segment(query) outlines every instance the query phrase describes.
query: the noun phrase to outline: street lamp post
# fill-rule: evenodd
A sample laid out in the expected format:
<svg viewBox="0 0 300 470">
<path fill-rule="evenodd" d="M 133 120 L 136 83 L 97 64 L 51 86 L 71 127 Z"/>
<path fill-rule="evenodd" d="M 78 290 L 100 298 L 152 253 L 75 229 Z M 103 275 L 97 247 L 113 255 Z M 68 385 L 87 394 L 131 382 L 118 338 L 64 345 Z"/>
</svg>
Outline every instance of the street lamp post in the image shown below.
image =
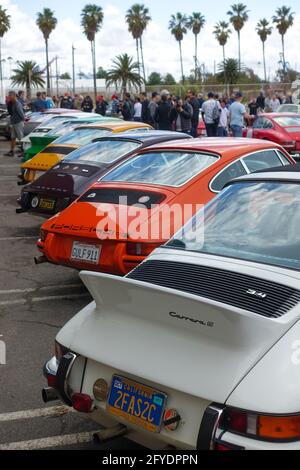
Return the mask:
<svg viewBox="0 0 300 470">
<path fill-rule="evenodd" d="M 76 91 L 75 76 L 75 50 L 76 50 L 73 44 L 72 47 L 72 70 L 73 86 L 73 94 L 74 96 Z"/>
</svg>

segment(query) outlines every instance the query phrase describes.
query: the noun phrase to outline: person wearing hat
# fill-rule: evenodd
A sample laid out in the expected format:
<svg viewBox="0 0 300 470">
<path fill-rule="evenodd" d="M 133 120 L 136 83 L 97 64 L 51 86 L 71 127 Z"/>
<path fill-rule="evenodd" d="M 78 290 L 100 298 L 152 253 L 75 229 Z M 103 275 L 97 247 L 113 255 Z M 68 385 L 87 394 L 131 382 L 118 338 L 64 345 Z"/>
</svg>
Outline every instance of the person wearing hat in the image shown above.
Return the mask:
<svg viewBox="0 0 300 470">
<path fill-rule="evenodd" d="M 105 96 L 101 95 L 97 97 L 97 101 L 95 111 L 98 114 L 104 116 L 106 115 L 107 105 L 108 107 L 106 100 L 105 102 L 104 97 Z"/>
<path fill-rule="evenodd" d="M 235 92 L 235 100 L 231 105 L 229 109 L 230 112 L 229 117 L 230 126 L 233 134 L 233 137 L 242 137 L 244 123 L 244 119 L 250 118 L 249 117 L 246 112 L 246 108 L 245 107 L 242 103 L 243 96 L 241 92 L 237 92 L 236 94 Z"/>
</svg>

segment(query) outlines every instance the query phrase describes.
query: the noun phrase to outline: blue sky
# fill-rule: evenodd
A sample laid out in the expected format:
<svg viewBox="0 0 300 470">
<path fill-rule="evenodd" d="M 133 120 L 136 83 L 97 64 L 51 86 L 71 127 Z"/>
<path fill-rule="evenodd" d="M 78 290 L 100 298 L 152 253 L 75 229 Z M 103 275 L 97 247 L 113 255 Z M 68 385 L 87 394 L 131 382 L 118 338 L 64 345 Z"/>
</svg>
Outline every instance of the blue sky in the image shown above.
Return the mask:
<svg viewBox="0 0 300 470">
<path fill-rule="evenodd" d="M 234 0 L 230 1 L 226 0 L 215 0 L 211 3 L 197 0 L 189 0 L 186 6 L 182 0 L 153 0 L 149 1 L 140 1 L 150 8 L 153 19 L 162 24 L 166 24 L 171 14 L 178 11 L 187 12 L 196 11 L 200 11 L 206 16 L 207 20 L 212 21 L 224 18 L 231 4 L 238 2 Z M 25 8 L 28 13 L 34 15 L 44 7 L 49 7 L 55 11 L 58 17 L 63 18 L 69 16 L 77 21 L 82 7 L 88 3 L 95 3 L 103 7 L 109 4 L 113 4 L 125 12 L 137 0 L 114 0 L 108 1 L 78 0 L 15 0 L 14 3 L 18 4 L 20 8 Z M 300 8 L 300 0 L 274 0 L 250 0 L 242 3 L 247 4 L 251 13 L 251 17 L 257 19 L 264 16 L 271 17 L 274 10 L 284 4 L 292 7 L 297 12 Z"/>
<path fill-rule="evenodd" d="M 97 65 L 109 68 L 114 57 L 125 52 L 135 57 L 135 43 L 125 24 L 124 16 L 128 8 L 134 3 L 140 1 L 149 7 L 152 18 L 144 37 L 144 49 L 147 74 L 157 70 L 163 74 L 170 72 L 179 79 L 180 71 L 178 45 L 168 30 L 170 15 L 179 11 L 188 14 L 199 10 L 205 15 L 207 23 L 199 38 L 199 63 L 204 64 L 207 70 L 212 72 L 222 60 L 222 51 L 213 34 L 214 23 L 225 18 L 231 4 L 241 0 L 213 0 L 212 2 L 193 0 L 186 2 L 179 0 L 168 1 L 164 0 L 108 0 L 96 1 L 104 9 L 104 21 L 102 30 L 96 35 Z M 45 64 L 44 44 L 42 36 L 35 23 L 36 13 L 46 7 L 53 9 L 59 21 L 56 29 L 50 36 L 50 57 L 59 56 L 59 72 L 71 72 L 71 49 L 73 43 L 76 48 L 76 71 L 91 72 L 90 50 L 88 42 L 82 32 L 80 25 L 80 12 L 85 4 L 95 2 L 91 0 L 0 0 L 1 4 L 10 12 L 12 20 L 12 28 L 2 41 L 3 49 L 3 57 L 13 57 L 15 61 L 33 59 L 43 68 Z M 300 42 L 300 0 L 249 0 L 247 4 L 250 11 L 249 20 L 242 32 L 242 60 L 245 65 L 254 69 L 257 74 L 262 75 L 262 46 L 255 29 L 257 21 L 263 17 L 271 18 L 277 7 L 287 4 L 296 12 L 295 23 L 286 36 L 286 52 L 287 60 L 293 68 L 300 68 L 299 46 Z M 278 67 L 281 45 L 279 33 L 275 29 L 266 44 L 267 64 L 268 73 L 271 79 Z M 184 38 L 183 45 L 184 71 L 187 76 L 193 67 L 194 40 L 190 31 Z M 234 31 L 226 46 L 226 57 L 237 57 L 237 36 Z M 6 62 L 5 68 L 8 75 L 9 66 Z"/>
</svg>

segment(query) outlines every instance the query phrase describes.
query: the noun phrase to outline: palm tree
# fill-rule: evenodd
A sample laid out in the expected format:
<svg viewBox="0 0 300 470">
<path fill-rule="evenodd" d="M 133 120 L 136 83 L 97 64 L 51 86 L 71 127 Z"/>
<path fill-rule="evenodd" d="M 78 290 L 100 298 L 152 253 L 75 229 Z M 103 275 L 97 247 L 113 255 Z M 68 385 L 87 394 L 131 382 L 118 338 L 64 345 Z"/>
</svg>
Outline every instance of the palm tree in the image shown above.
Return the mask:
<svg viewBox="0 0 300 470">
<path fill-rule="evenodd" d="M 230 36 L 232 31 L 229 27 L 229 23 L 228 23 L 224 21 L 220 21 L 215 25 L 214 34 L 217 40 L 222 48 L 223 52 L 223 61 L 224 63 L 226 58 L 225 51 L 225 47 Z"/>
<path fill-rule="evenodd" d="M 219 64 L 218 70 L 220 75 L 220 78 L 224 81 L 225 81 L 230 85 L 236 84 L 241 70 L 239 62 L 235 59 L 233 58 L 229 58 Z M 229 90 L 230 94 L 232 92 L 231 88 L 230 86 Z"/>
<path fill-rule="evenodd" d="M 144 62 L 143 47 L 142 37 L 144 32 L 146 29 L 148 24 L 151 20 L 151 16 L 149 14 L 149 9 L 142 4 L 135 4 L 126 12 L 126 21 L 128 25 L 128 29 L 132 34 L 133 37 L 136 41 L 137 58 L 137 62 L 140 68 L 139 46 L 141 51 L 141 58 L 143 73 L 144 81 L 146 81 L 145 66 Z"/>
<path fill-rule="evenodd" d="M 83 27 L 84 33 L 91 44 L 91 49 L 93 69 L 94 94 L 95 104 L 97 97 L 96 58 L 95 37 L 97 32 L 100 30 L 103 23 L 104 16 L 102 7 L 98 6 L 94 4 L 87 4 L 83 9 L 81 13 L 81 26 Z"/>
<path fill-rule="evenodd" d="M 26 88 L 27 98 L 30 99 L 31 97 L 31 90 L 32 86 L 35 87 L 44 87 L 45 81 L 42 76 L 43 74 L 36 62 L 32 61 L 22 61 L 18 62 L 19 68 L 13 70 L 13 74 L 11 78 L 12 82 L 12 86 L 25 86 Z"/>
<path fill-rule="evenodd" d="M 7 32 L 9 31 L 10 27 L 10 15 L 7 14 L 7 10 L 0 6 L 0 72 L 1 90 L 1 94 L 3 95 L 3 79 L 2 58 L 2 39 Z M 3 96 L 2 95 L 2 100 L 4 98 Z"/>
<path fill-rule="evenodd" d="M 230 7 L 232 8 L 227 13 L 230 17 L 230 21 L 238 35 L 238 52 L 239 72 L 241 69 L 241 31 L 247 21 L 249 17 L 248 15 L 249 11 L 247 10 L 247 6 L 241 3 L 237 3 L 239 4 L 234 4 Z"/>
<path fill-rule="evenodd" d="M 182 41 L 184 36 L 187 32 L 187 16 L 177 11 L 176 15 L 172 15 L 170 20 L 169 23 L 169 29 L 171 30 L 171 34 L 173 34 L 176 40 L 179 44 L 180 58 L 181 67 L 182 83 L 184 83 L 183 61 L 182 56 Z"/>
<path fill-rule="evenodd" d="M 194 56 L 195 64 L 195 80 L 197 80 L 198 58 L 198 36 L 203 28 L 205 24 L 206 21 L 204 15 L 203 15 L 199 12 L 193 12 L 191 16 L 188 19 L 187 23 L 187 27 L 193 32 L 195 39 L 195 58 Z"/>
<path fill-rule="evenodd" d="M 264 79 L 266 83 L 267 81 L 266 60 L 265 53 L 265 43 L 268 37 L 268 36 L 272 34 L 272 28 L 266 18 L 263 18 L 257 23 L 256 30 L 262 42 L 263 50 L 263 54 L 264 74 Z"/>
<path fill-rule="evenodd" d="M 285 35 L 290 27 L 293 25 L 295 13 L 291 12 L 291 8 L 286 6 L 282 6 L 282 7 L 277 9 L 272 19 L 274 24 L 276 24 L 276 28 L 277 28 L 280 35 L 281 35 L 282 45 L 283 72 L 286 73 L 285 49 L 285 44 L 284 39 Z"/>
<path fill-rule="evenodd" d="M 50 82 L 49 59 L 49 50 L 48 46 L 49 38 L 51 33 L 55 28 L 57 24 L 57 20 L 54 16 L 54 12 L 48 8 L 44 8 L 43 11 L 37 14 L 38 16 L 36 23 L 42 33 L 44 37 L 46 48 L 46 59 L 47 81 L 47 94 L 50 95 L 51 93 L 50 86 Z"/>
<path fill-rule="evenodd" d="M 222 48 L 223 52 L 224 75 L 224 83 L 228 82 L 227 81 L 225 63 L 226 58 L 225 51 L 225 46 L 231 34 L 231 30 L 229 27 L 229 23 L 228 23 L 224 21 L 220 21 L 215 25 L 214 34 L 217 40 Z"/>
<path fill-rule="evenodd" d="M 123 97 L 127 91 L 128 87 L 139 87 L 143 84 L 143 79 L 139 73 L 138 63 L 133 61 L 135 60 L 126 53 L 125 54 L 119 55 L 113 60 L 113 66 L 107 73 L 106 86 L 108 87 L 112 85 L 118 86 L 121 85 Z"/>
</svg>

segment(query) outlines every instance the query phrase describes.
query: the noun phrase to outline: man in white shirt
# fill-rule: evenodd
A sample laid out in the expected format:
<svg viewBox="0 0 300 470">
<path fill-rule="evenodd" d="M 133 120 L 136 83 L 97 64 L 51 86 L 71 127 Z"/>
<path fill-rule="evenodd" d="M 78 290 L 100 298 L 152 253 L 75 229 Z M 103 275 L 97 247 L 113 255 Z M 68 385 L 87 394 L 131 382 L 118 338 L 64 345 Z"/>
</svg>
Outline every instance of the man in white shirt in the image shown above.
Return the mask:
<svg viewBox="0 0 300 470">
<path fill-rule="evenodd" d="M 139 97 L 138 96 L 135 100 L 134 108 L 133 119 L 133 120 L 137 122 L 141 122 L 142 120 L 142 105 L 141 101 Z"/>
<path fill-rule="evenodd" d="M 277 99 L 276 95 L 272 95 L 272 97 L 269 103 L 270 107 L 272 112 L 277 112 L 277 111 L 280 106 L 280 102 L 278 98 Z"/>
<path fill-rule="evenodd" d="M 218 132 L 218 136 L 221 137 L 228 137 L 228 127 L 229 117 L 230 113 L 228 108 L 226 107 L 226 103 L 223 99 L 220 103 L 221 107 L 220 122 L 219 121 Z"/>
</svg>

